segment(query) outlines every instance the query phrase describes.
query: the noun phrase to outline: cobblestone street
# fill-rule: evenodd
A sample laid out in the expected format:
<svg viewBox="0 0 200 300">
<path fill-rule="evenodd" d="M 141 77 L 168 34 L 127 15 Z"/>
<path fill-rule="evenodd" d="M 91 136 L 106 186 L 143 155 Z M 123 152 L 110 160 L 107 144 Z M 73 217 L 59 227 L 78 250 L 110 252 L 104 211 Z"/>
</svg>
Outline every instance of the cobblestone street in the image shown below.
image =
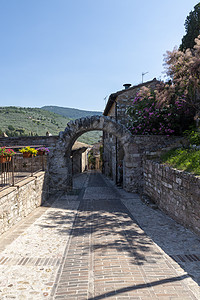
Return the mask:
<svg viewBox="0 0 200 300">
<path fill-rule="evenodd" d="M 159 210 L 154 210 L 142 202 L 137 194 L 129 193 L 115 187 L 113 183 L 99 173 L 85 173 L 74 178 L 74 190 L 68 194 L 58 194 L 15 226 L 0 237 L 0 299 L 75 299 L 91 300 L 110 299 L 136 299 L 145 300 L 149 299 L 178 300 L 200 299 L 200 238 L 171 219 Z"/>
</svg>

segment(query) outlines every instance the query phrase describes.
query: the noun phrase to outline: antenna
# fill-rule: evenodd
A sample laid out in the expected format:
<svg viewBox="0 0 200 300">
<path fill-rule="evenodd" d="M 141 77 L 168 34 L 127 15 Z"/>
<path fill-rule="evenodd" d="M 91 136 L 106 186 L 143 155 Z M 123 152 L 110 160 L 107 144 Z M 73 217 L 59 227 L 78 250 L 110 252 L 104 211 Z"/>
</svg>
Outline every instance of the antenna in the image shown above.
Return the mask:
<svg viewBox="0 0 200 300">
<path fill-rule="evenodd" d="M 150 72 L 143 72 L 142 75 L 142 82 L 143 84 L 143 79 L 144 75 L 145 75 Z"/>
<path fill-rule="evenodd" d="M 105 98 L 104 96 L 105 106 L 106 104 L 106 100 L 108 96 L 108 94 Z"/>
</svg>

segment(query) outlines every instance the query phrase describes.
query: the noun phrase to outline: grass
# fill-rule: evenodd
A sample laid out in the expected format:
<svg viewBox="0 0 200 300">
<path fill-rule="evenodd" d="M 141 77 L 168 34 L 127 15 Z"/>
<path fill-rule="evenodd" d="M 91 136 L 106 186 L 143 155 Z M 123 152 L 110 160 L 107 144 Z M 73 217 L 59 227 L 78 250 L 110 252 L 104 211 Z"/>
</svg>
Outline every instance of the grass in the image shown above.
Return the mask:
<svg viewBox="0 0 200 300">
<path fill-rule="evenodd" d="M 200 150 L 193 149 L 187 148 L 180 148 L 176 149 L 173 149 L 169 151 L 161 156 L 161 161 L 166 164 L 177 169 L 186 171 L 192 173 L 196 175 L 200 175 Z"/>
</svg>

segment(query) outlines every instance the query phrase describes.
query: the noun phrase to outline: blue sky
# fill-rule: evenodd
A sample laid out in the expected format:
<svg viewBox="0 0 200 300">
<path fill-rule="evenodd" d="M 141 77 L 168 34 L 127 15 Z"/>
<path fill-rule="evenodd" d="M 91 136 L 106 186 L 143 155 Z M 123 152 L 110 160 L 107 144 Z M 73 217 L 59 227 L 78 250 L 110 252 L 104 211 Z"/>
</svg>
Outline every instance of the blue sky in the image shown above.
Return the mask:
<svg viewBox="0 0 200 300">
<path fill-rule="evenodd" d="M 130 83 L 134 85 L 140 83 L 142 78 L 142 72 L 150 72 L 143 77 L 145 81 L 157 78 L 163 77 L 163 54 L 179 45 L 184 34 L 184 22 L 189 13 L 199 1 L 191 0 L 169 0 L 165 1 L 157 0 L 70 0 L 0 0 L 0 38 L 1 42 L 0 53 L 0 106 L 19 106 L 40 107 L 46 105 L 53 105 L 90 110 L 103 110 L 105 106 L 105 97 L 112 93 L 122 89 L 124 83 Z"/>
</svg>

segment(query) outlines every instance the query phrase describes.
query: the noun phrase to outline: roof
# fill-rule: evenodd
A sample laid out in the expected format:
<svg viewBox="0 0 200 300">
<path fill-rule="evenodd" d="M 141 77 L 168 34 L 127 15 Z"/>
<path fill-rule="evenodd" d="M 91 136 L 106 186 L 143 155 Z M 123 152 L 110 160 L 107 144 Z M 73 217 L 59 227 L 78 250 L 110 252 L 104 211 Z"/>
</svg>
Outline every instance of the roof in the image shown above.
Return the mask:
<svg viewBox="0 0 200 300">
<path fill-rule="evenodd" d="M 110 110 L 117 97 L 122 94 L 128 91 L 145 86 L 157 81 L 158 82 L 159 82 L 155 77 L 153 80 L 133 86 L 127 89 L 125 89 L 118 91 L 117 92 L 110 95 L 105 108 L 103 114 L 104 115 L 106 116 Z"/>
<path fill-rule="evenodd" d="M 88 149 L 86 148 L 90 148 L 93 146 L 80 142 L 76 141 L 73 146 L 72 149 L 72 151 L 75 151 L 80 149 L 83 148 Z"/>
</svg>

